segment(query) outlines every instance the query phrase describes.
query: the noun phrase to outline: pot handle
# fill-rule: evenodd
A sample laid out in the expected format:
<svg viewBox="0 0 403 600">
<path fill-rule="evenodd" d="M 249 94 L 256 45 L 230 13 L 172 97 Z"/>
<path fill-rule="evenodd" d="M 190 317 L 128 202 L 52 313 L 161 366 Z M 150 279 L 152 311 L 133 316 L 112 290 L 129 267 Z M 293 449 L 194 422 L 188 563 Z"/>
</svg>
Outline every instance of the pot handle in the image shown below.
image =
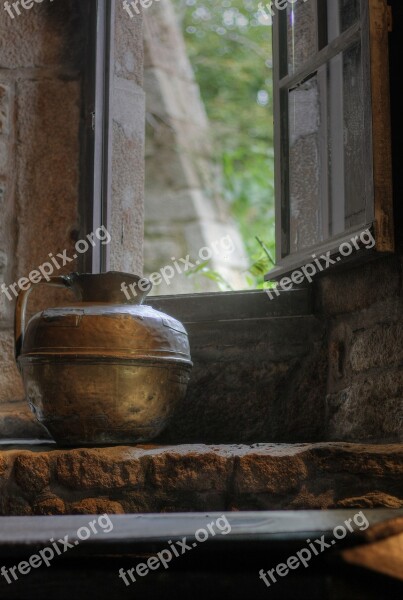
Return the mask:
<svg viewBox="0 0 403 600">
<path fill-rule="evenodd" d="M 37 285 L 48 285 L 50 286 L 67 288 L 71 286 L 72 282 L 69 276 L 65 275 L 66 276 L 58 276 L 50 277 L 47 279 L 43 279 L 32 285 L 26 290 L 21 290 L 18 295 L 16 303 L 14 325 L 15 351 L 15 359 L 18 360 L 22 349 L 25 331 L 26 311 L 28 299 L 31 292 Z"/>
</svg>

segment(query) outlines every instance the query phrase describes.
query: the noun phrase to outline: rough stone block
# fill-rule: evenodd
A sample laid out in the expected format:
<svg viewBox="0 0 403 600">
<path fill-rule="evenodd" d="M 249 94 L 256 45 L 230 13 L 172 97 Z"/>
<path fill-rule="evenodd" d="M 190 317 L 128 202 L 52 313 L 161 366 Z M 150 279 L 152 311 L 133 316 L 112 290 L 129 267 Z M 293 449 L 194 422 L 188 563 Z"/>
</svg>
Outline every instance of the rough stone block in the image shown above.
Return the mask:
<svg viewBox="0 0 403 600">
<path fill-rule="evenodd" d="M 6 83 L 0 82 L 0 135 L 8 135 L 10 132 L 10 93 L 11 95 L 10 86 Z"/>
<path fill-rule="evenodd" d="M 11 400 L 20 400 L 24 399 L 24 392 L 21 378 L 16 365 L 14 357 L 14 336 L 12 330 L 0 330 L 0 354 L 1 374 L 0 397 L 0 405 Z"/>
<path fill-rule="evenodd" d="M 279 444 L 266 444 L 218 446 L 199 445 L 162 447 L 148 446 L 58 450 L 36 447 L 34 451 L 17 448 L 1 451 L 0 456 L 0 514 L 73 514 L 157 512 L 178 512 L 239 510 L 322 509 L 345 507 L 402 507 L 403 445 L 367 445 L 330 443 L 293 445 Z M 139 463 L 144 470 L 146 477 L 138 476 Z"/>
<path fill-rule="evenodd" d="M 117 448 L 116 453 L 112 447 L 108 453 L 97 449 L 79 450 L 59 454 L 57 460 L 57 478 L 60 484 L 64 485 L 68 488 L 77 490 L 82 489 L 87 490 L 101 488 L 110 490 L 125 487 L 135 487 L 141 485 L 144 479 L 144 475 L 141 464 L 136 458 L 136 452 L 128 450 L 123 456 Z"/>
<path fill-rule="evenodd" d="M 61 63 L 71 68 L 76 68 L 78 61 L 83 57 L 83 33 L 81 28 L 78 24 L 78 17 L 82 14 L 77 0 L 65 0 L 61 2 L 49 2 L 35 3 L 30 10 L 20 9 L 21 14 L 12 18 L 1 6 L 0 17 L 0 55 L 1 59 L 0 68 L 9 69 L 15 69 L 37 67 L 60 67 Z"/>
<path fill-rule="evenodd" d="M 103 513 L 112 514 L 123 514 L 124 510 L 121 503 L 113 501 L 100 498 L 88 498 L 72 504 L 71 509 L 71 514 L 105 514 Z"/>
<path fill-rule="evenodd" d="M 144 92 L 136 83 L 120 78 L 115 77 L 114 82 L 112 161 L 112 173 L 111 240 L 110 249 L 112 270 L 142 274 L 143 262 L 143 224 L 144 204 L 143 200 L 144 178 Z"/>
<path fill-rule="evenodd" d="M 342 272 L 335 272 L 327 274 L 322 278 L 317 280 L 318 300 L 318 305 L 325 314 L 334 315 L 364 310 L 374 304 L 401 295 L 401 273 L 402 269 L 398 256 L 384 257 Z"/>
<path fill-rule="evenodd" d="M 1 174 L 5 174 L 7 170 L 8 160 L 8 141 L 0 138 L 0 172 Z"/>
<path fill-rule="evenodd" d="M 180 79 L 175 73 L 169 73 L 157 68 L 147 68 L 144 74 L 144 88 L 147 94 L 147 111 L 154 115 L 164 120 L 172 118 L 181 121 L 189 122 L 203 129 L 208 129 L 208 122 L 197 84 Z"/>
<path fill-rule="evenodd" d="M 227 489 L 232 467 L 231 462 L 226 458 L 214 452 L 204 451 L 204 447 L 197 447 L 193 452 L 191 446 L 181 446 L 177 448 L 168 448 L 162 454 L 156 454 L 149 458 L 149 469 L 148 474 L 151 485 L 161 489 L 165 492 L 175 491 L 190 492 L 223 492 Z"/>
<path fill-rule="evenodd" d="M 386 368 L 403 366 L 403 324 L 400 322 L 394 322 L 377 325 L 366 330 L 357 332 L 353 340 L 350 352 L 350 360 L 353 371 L 358 372 L 369 370 L 373 368 Z"/>
<path fill-rule="evenodd" d="M 0 209 L 4 210 L 3 209 L 4 205 L 5 205 L 6 187 L 6 182 L 4 178 L 1 178 L 0 181 Z"/>
<path fill-rule="evenodd" d="M 146 226 L 150 232 L 150 224 L 154 221 L 161 224 L 162 228 L 166 222 L 164 233 L 166 235 L 172 234 L 172 228 L 175 227 L 175 223 L 180 223 L 177 228 L 180 232 L 183 226 L 183 222 L 190 221 L 197 218 L 205 210 L 212 220 L 217 216 L 210 206 L 210 201 L 206 197 L 201 190 L 184 190 L 176 192 L 169 190 L 164 190 L 157 185 L 153 188 L 153 183 L 151 180 L 147 187 L 147 200 L 145 207 Z M 177 238 L 176 233 L 172 237 Z"/>
<path fill-rule="evenodd" d="M 33 513 L 36 515 L 50 516 L 53 515 L 61 515 L 66 514 L 66 506 L 65 502 L 54 494 L 49 493 L 43 497 L 39 496 L 37 500 L 33 506 Z"/>
<path fill-rule="evenodd" d="M 327 413 L 328 433 L 331 439 L 354 441 L 360 440 L 389 441 L 403 441 L 403 372 L 399 370 L 391 370 L 386 372 L 370 375 L 353 382 L 350 386 L 327 397 Z"/>
<path fill-rule="evenodd" d="M 17 127 L 19 143 L 17 147 L 16 167 L 18 180 L 19 232 L 18 239 L 16 277 L 27 277 L 30 272 L 49 260 L 49 253 L 55 255 L 66 250 L 69 258 L 74 257 L 74 234 L 78 227 L 80 95 L 79 81 L 41 80 L 37 81 L 19 81 L 18 86 L 18 116 Z M 72 298 L 65 292 L 54 292 L 48 288 L 42 287 L 33 294 L 30 302 L 31 314 L 41 308 L 68 302 Z M 59 270 L 55 269 L 53 274 L 69 273 L 77 268 L 74 259 Z"/>
<path fill-rule="evenodd" d="M 121 3 L 116 3 L 115 14 L 115 36 L 114 57 L 115 73 L 118 77 L 131 80 L 141 86 L 143 81 L 143 57 L 144 53 L 143 32 L 143 16 L 141 12 L 132 18 L 125 12 Z"/>
<path fill-rule="evenodd" d="M 144 21 L 144 25 L 145 67 L 157 67 L 169 73 L 174 72 L 179 75 L 182 79 L 189 81 L 193 81 L 194 77 L 192 68 L 187 53 L 183 37 L 180 30 L 174 8 L 171 2 L 159 3 L 156 0 L 149 8 L 143 11 Z"/>
<path fill-rule="evenodd" d="M 17 457 L 14 465 L 16 482 L 22 490 L 24 495 L 36 494 L 40 492 L 50 484 L 50 476 L 49 459 L 46 455 L 42 454 L 36 456 L 31 454 L 25 453 Z"/>
<path fill-rule="evenodd" d="M 112 192 L 111 245 L 110 249 L 111 255 L 110 269 L 142 275 L 143 265 L 143 237 L 144 233 L 143 214 L 144 163 L 143 158 L 143 144 L 140 140 L 136 142 L 127 138 L 121 126 L 115 121 L 113 128 Z"/>
<path fill-rule="evenodd" d="M 235 469 L 234 486 L 238 494 L 249 494 L 252 489 L 254 494 L 267 493 L 277 495 L 286 494 L 294 492 L 300 487 L 301 483 L 308 475 L 307 467 L 300 455 L 300 447 L 296 446 L 294 452 L 287 446 L 277 448 L 269 446 L 261 450 L 258 445 L 255 453 L 247 451 L 242 455 L 238 455 Z"/>
<path fill-rule="evenodd" d="M 8 261 L 7 254 L 1 250 L 0 251 L 0 278 L 3 278 L 5 272 L 7 268 Z"/>
</svg>

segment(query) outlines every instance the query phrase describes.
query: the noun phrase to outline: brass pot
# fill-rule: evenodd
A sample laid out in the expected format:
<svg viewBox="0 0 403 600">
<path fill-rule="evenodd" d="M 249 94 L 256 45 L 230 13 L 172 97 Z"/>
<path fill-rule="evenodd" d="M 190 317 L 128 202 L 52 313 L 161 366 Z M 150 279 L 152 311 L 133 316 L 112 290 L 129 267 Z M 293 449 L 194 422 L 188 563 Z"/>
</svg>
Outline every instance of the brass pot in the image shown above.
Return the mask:
<svg viewBox="0 0 403 600">
<path fill-rule="evenodd" d="M 45 426 L 57 442 L 64 445 L 77 445 L 145 442 L 157 436 L 166 426 L 176 405 L 185 395 L 192 365 L 187 334 L 182 324 L 173 318 L 141 303 L 151 288 L 149 281 L 145 292 L 144 279 L 139 290 L 140 277 L 126 273 L 110 272 L 96 275 L 86 274 L 54 277 L 39 283 L 72 289 L 79 301 L 72 306 L 48 309 L 32 316 L 25 331 L 26 304 L 31 288 L 20 293 L 17 301 L 15 324 L 16 359 L 23 379 L 27 400 L 38 421 Z M 121 284 L 136 290 L 137 295 L 128 301 Z"/>
</svg>

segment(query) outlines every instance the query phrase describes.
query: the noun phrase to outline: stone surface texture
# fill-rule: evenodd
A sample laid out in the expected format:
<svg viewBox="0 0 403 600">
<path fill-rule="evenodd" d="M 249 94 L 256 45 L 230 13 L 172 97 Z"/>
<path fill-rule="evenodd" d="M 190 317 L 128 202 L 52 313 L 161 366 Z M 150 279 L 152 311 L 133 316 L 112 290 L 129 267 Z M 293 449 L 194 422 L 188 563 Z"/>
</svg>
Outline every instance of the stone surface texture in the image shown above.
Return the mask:
<svg viewBox="0 0 403 600">
<path fill-rule="evenodd" d="M 376 260 L 342 273 L 329 274 L 318 283 L 317 306 L 328 322 L 329 335 L 328 344 L 329 368 L 326 403 L 326 418 L 328 439 L 356 441 L 403 441 L 403 317 L 402 258 L 395 256 Z"/>
<path fill-rule="evenodd" d="M 103 513 L 171 512 L 237 510 L 313 509 L 383 507 L 403 507 L 403 445 L 369 445 L 328 443 L 295 445 L 267 444 L 220 446 L 195 445 L 60 449 L 38 448 L 24 449 L 16 447 L 0 451 L 0 515 L 37 515 Z"/>
<path fill-rule="evenodd" d="M 74 0 L 59 3 L 35 4 L 31 10 L 24 10 L 12 19 L 4 9 L 0 11 L 0 283 L 7 285 L 9 297 L 4 292 L 0 292 L 0 406 L 2 429 L 11 418 L 12 405 L 24 398 L 20 377 L 14 363 L 13 334 L 12 330 L 15 296 L 9 287 L 49 260 L 49 252 L 54 256 L 66 250 L 68 256 L 72 257 L 76 233 L 79 227 L 78 206 L 80 143 L 81 56 L 84 41 L 79 4 Z M 45 306 L 69 302 L 64 295 L 42 287 L 33 293 L 29 315 Z M 61 274 L 78 268 L 75 260 L 68 265 L 53 274 Z M 15 413 L 18 421 L 19 408 Z"/>
<path fill-rule="evenodd" d="M 354 442 L 403 442 L 403 258 L 398 254 L 355 266 L 345 264 L 342 271 L 329 270 L 315 285 L 315 309 L 312 314 L 269 316 L 216 315 L 220 299 L 206 319 L 186 318 L 194 366 L 188 394 L 159 443 L 224 443 L 349 441 Z M 145 269 L 157 270 L 173 257 L 186 257 L 190 247 L 201 248 L 229 234 L 227 217 L 211 188 L 211 161 L 208 125 L 189 63 L 168 2 L 163 6 L 156 2 L 145 11 L 145 49 L 143 57 L 142 16 L 130 19 L 120 4 L 116 4 L 112 92 L 112 160 L 111 269 L 141 272 L 143 239 L 144 111 L 150 131 L 147 149 L 149 215 L 145 253 L 157 261 Z M 49 253 L 72 255 L 80 229 L 79 206 L 83 51 L 86 34 L 81 10 L 84 4 L 76 0 L 37 3 L 12 21 L 4 9 L 0 13 L 0 284 L 10 285 L 49 259 Z M 46 433 L 30 416 L 13 356 L 13 304 L 0 292 L 0 437 L 46 438 Z M 30 313 L 44 307 L 69 303 L 66 294 L 42 288 L 33 293 Z M 75 260 L 57 272 L 62 273 L 77 269 Z M 172 216 L 181 236 L 172 236 Z M 149 92 L 146 109 L 143 85 Z M 201 169 L 196 168 L 192 157 L 196 157 Z"/>
<path fill-rule="evenodd" d="M 9 296 L 0 291 L 0 436 L 37 437 L 46 435 L 30 416 L 23 402 L 24 395 L 19 375 L 14 363 L 13 334 L 13 316 L 15 297 L 9 287 L 60 253 L 73 260 L 58 259 L 60 269 L 53 265 L 53 276 L 81 270 L 74 244 L 92 231 L 82 231 L 83 220 L 80 208 L 86 201 L 80 197 L 84 145 L 81 140 L 85 127 L 83 77 L 87 39 L 86 4 L 76 0 L 64 0 L 60 2 L 26 3 L 31 7 L 12 19 L 2 6 L 0 14 L 0 284 L 6 284 Z M 144 93 L 142 89 L 143 53 L 141 15 L 132 22 L 119 4 L 115 13 L 115 47 L 112 83 L 113 110 L 112 121 L 112 176 L 111 269 L 142 273 L 144 157 Z M 74 300 L 70 294 L 41 286 L 32 294 L 29 306 L 29 316 L 46 307 L 68 304 Z"/>
<path fill-rule="evenodd" d="M 115 28 L 113 54 L 113 78 L 111 84 L 111 108 L 112 116 L 111 149 L 112 188 L 111 199 L 111 226 L 110 269 L 142 275 L 143 270 L 144 176 L 145 103 L 145 94 L 143 88 L 143 50 L 142 37 L 143 19 L 141 13 L 131 20 L 123 8 L 121 3 L 115 3 Z"/>
<path fill-rule="evenodd" d="M 295 442 L 322 441 L 325 433 L 326 357 L 326 331 L 321 321 L 311 316 L 257 319 L 231 319 L 229 314 L 227 320 L 213 320 L 205 322 L 185 322 L 189 337 L 192 359 L 194 363 L 187 395 L 178 407 L 169 426 L 158 442 L 175 443 L 254 443 L 268 440 L 278 442 Z"/>
</svg>

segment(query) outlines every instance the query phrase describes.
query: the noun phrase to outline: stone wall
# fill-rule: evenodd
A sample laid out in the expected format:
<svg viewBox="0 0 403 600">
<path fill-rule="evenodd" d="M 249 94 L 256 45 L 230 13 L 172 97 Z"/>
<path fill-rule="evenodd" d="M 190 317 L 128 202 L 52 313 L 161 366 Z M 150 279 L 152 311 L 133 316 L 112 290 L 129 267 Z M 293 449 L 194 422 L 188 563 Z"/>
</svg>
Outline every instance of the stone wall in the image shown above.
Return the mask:
<svg viewBox="0 0 403 600">
<path fill-rule="evenodd" d="M 312 316 L 310 298 L 306 290 L 292 291 L 271 302 L 263 292 L 241 292 L 221 296 L 219 304 L 215 294 L 184 296 L 175 303 L 173 298 L 162 297 L 149 300 L 153 307 L 173 315 L 184 323 L 188 332 L 192 358 L 194 363 L 186 397 L 178 407 L 168 427 L 158 439 L 158 443 L 233 443 L 322 441 L 324 437 L 326 378 L 326 329 L 322 320 Z"/>
<path fill-rule="evenodd" d="M 344 272 L 330 274 L 318 282 L 318 309 L 328 318 L 329 336 L 328 343 L 329 365 L 326 407 L 326 420 L 329 439 L 346 440 L 369 440 L 377 442 L 384 440 L 403 441 L 403 312 L 402 259 L 398 256 L 379 259 Z"/>
<path fill-rule="evenodd" d="M 256 444 L 249 446 L 238 445 L 234 446 L 181 445 L 160 447 L 151 446 L 75 449 L 52 449 L 41 447 L 32 450 L 15 448 L 4 450 L 0 456 L 0 516 L 19 515 L 37 515 L 119 513 L 269 510 L 352 508 L 403 507 L 401 479 L 403 470 L 401 445 L 368 445 L 331 443 L 296 445 Z"/>
<path fill-rule="evenodd" d="M 1 213 L 0 242 L 0 281 L 8 286 L 47 261 L 49 252 L 55 254 L 66 249 L 71 257 L 79 228 L 78 206 L 80 107 L 82 69 L 79 57 L 83 50 L 82 16 L 77 2 L 67 1 L 52 5 L 44 3 L 11 18 L 5 10 L 0 11 L 0 193 Z M 20 378 L 14 365 L 12 326 L 14 303 L 2 292 L 0 298 L 0 403 L 20 400 L 23 396 Z M 32 296 L 32 310 L 58 301 L 58 296 L 42 288 Z"/>
<path fill-rule="evenodd" d="M 112 116 L 112 174 L 111 232 L 110 269 L 139 274 L 143 273 L 144 179 L 145 109 L 145 94 L 143 88 L 143 19 L 141 13 L 131 20 L 123 9 L 121 2 L 115 2 L 115 28 L 113 46 L 112 104 L 111 108 Z"/>
<path fill-rule="evenodd" d="M 9 286 L 48 261 L 50 253 L 54 256 L 65 251 L 70 258 L 75 254 L 74 243 L 87 234 L 81 212 L 87 198 L 80 198 L 83 170 L 83 134 L 90 131 L 91 114 L 84 114 L 84 74 L 87 56 L 89 2 L 80 0 L 61 0 L 57 2 L 32 3 L 30 10 L 21 9 L 13 18 L 1 7 L 0 14 L 0 283 Z M 109 229 L 111 236 L 111 269 L 141 273 L 143 241 L 144 135 L 144 113 L 142 15 L 132 21 L 117 2 L 115 18 L 111 87 L 113 107 L 112 124 L 111 189 L 112 217 Z M 31 418 L 25 404 L 21 381 L 14 363 L 13 320 L 15 297 L 10 301 L 5 293 L 0 293 L 0 430 L 2 435 L 18 436 L 36 436 L 41 431 Z M 40 287 L 31 295 L 30 314 L 45 307 L 69 303 L 73 300 L 67 293 Z M 81 268 L 78 261 L 74 260 L 53 274 L 64 274 Z"/>
</svg>

